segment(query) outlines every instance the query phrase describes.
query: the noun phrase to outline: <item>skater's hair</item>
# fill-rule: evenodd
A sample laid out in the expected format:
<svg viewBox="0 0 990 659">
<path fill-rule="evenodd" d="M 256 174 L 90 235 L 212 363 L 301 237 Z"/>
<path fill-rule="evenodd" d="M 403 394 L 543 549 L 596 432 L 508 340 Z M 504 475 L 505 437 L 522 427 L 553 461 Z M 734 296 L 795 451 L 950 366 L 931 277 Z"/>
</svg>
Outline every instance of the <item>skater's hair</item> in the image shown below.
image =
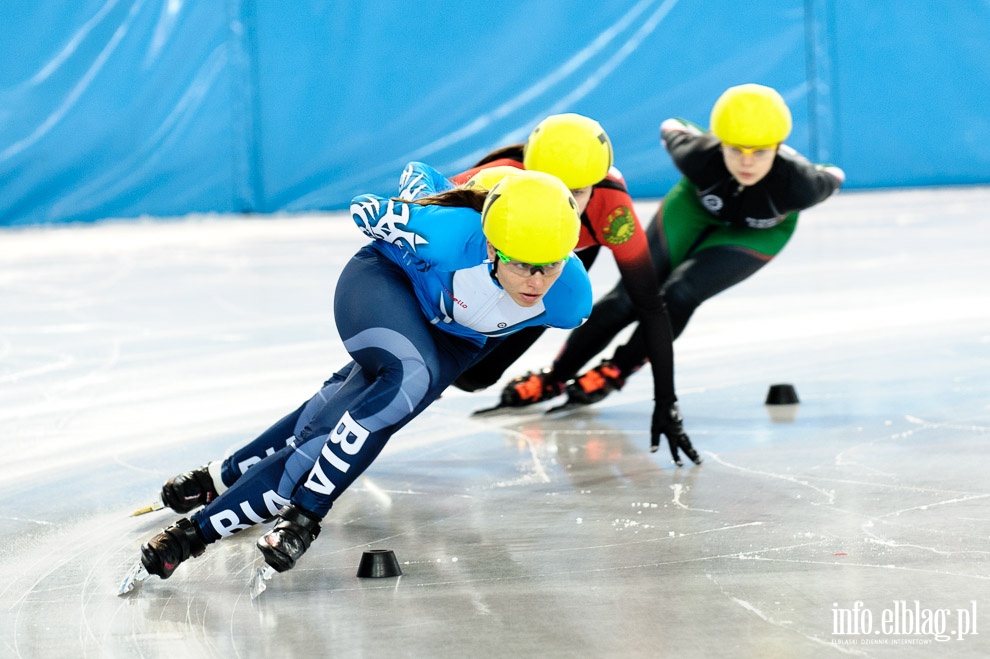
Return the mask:
<svg viewBox="0 0 990 659">
<path fill-rule="evenodd" d="M 488 190 L 481 188 L 456 188 L 420 198 L 414 200 L 405 200 L 396 198 L 392 200 L 406 203 L 410 203 L 425 206 L 432 205 L 450 207 L 467 207 L 481 213 L 488 194 Z"/>
<path fill-rule="evenodd" d="M 499 148 L 491 152 L 478 161 L 474 166 L 476 168 L 496 160 L 505 159 L 515 160 L 519 162 L 523 162 L 524 143 L 518 143 Z"/>
</svg>

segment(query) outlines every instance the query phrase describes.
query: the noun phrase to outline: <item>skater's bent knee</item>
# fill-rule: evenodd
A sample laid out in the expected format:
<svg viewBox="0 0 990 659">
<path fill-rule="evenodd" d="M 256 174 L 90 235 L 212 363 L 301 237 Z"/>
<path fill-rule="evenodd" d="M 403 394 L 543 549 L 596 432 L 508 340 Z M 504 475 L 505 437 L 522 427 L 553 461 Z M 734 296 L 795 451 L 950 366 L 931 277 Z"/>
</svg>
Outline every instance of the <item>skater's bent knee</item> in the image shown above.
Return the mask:
<svg viewBox="0 0 990 659">
<path fill-rule="evenodd" d="M 460 376 L 454 381 L 453 385 L 462 391 L 471 392 L 482 390 L 494 384 L 498 379 L 482 377 L 466 372 Z"/>
</svg>

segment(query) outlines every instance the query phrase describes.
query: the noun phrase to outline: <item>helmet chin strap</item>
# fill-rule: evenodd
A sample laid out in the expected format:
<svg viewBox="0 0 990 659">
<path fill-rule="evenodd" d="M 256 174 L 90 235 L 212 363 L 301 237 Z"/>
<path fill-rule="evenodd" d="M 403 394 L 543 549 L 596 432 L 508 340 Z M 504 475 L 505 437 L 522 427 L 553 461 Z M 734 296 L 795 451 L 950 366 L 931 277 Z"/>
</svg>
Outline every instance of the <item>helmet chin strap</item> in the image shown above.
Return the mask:
<svg viewBox="0 0 990 659">
<path fill-rule="evenodd" d="M 502 287 L 498 275 L 499 260 L 497 256 L 491 260 L 492 264 L 490 271 L 490 275 L 493 280 L 501 289 Z"/>
<path fill-rule="evenodd" d="M 488 259 L 492 264 L 490 271 L 491 278 L 501 287 L 498 277 L 498 266 L 500 260 L 495 252 L 495 248 L 490 241 L 486 241 L 488 252 Z"/>
</svg>

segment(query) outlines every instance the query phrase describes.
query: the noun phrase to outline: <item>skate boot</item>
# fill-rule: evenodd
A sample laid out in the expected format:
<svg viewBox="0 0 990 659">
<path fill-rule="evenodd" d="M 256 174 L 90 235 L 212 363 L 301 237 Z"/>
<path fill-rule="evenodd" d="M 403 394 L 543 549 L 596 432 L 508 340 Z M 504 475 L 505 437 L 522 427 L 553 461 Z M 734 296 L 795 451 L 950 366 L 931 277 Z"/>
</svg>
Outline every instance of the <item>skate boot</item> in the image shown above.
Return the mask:
<svg viewBox="0 0 990 659">
<path fill-rule="evenodd" d="M 209 465 L 205 465 L 197 469 L 179 475 L 168 480 L 161 489 L 161 497 L 163 504 L 178 513 L 185 513 L 213 501 L 218 495 L 217 489 L 209 472 Z"/>
<path fill-rule="evenodd" d="M 288 505 L 281 509 L 276 518 L 278 520 L 274 528 L 259 538 L 257 545 L 264 557 L 266 563 L 278 572 L 283 572 L 291 569 L 319 535 L 320 529 L 320 519 L 311 513 L 293 505 Z"/>
<path fill-rule="evenodd" d="M 545 369 L 538 372 L 528 372 L 524 375 L 511 380 L 504 388 L 501 395 L 500 406 L 505 407 L 522 407 L 545 401 L 564 393 L 565 384 L 557 381 L 551 377 L 552 369 Z"/>
<path fill-rule="evenodd" d="M 206 545 L 198 530 L 188 518 L 182 518 L 161 532 L 141 547 L 141 563 L 149 574 L 153 574 L 163 579 L 170 577 L 179 564 L 191 557 L 196 557 L 204 553 Z"/>
<path fill-rule="evenodd" d="M 588 371 L 567 385 L 568 405 L 588 405 L 596 403 L 602 400 L 612 392 L 620 390 L 624 385 L 625 379 L 622 375 L 620 369 L 608 361 L 604 361 L 596 367 Z"/>
</svg>

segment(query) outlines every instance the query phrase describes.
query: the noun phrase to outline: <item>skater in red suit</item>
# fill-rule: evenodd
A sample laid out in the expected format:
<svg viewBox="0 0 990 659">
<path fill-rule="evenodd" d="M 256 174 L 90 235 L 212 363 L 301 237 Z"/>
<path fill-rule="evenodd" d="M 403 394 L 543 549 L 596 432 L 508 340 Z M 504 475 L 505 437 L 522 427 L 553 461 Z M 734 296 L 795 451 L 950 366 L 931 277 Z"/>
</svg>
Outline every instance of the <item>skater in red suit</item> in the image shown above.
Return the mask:
<svg viewBox="0 0 990 659">
<path fill-rule="evenodd" d="M 683 119 L 667 119 L 661 126 L 661 140 L 683 177 L 664 197 L 646 231 L 652 257 L 674 338 L 681 334 L 695 309 L 704 301 L 751 276 L 768 263 L 782 250 L 796 229 L 799 212 L 820 203 L 839 189 L 846 175 L 833 165 L 813 164 L 784 143 L 792 127 L 791 113 L 782 97 L 770 87 L 746 83 L 726 90 L 712 107 L 709 132 Z M 595 304 L 590 320 L 572 332 L 546 377 L 555 381 L 570 379 L 582 366 L 605 349 L 621 330 L 639 319 L 635 302 L 625 279 Z M 627 377 L 651 358 L 648 348 L 653 330 L 641 322 L 627 343 L 615 350 L 614 356 L 570 382 L 566 389 L 570 404 L 590 404 L 601 400 L 611 392 L 621 389 Z"/>
<path fill-rule="evenodd" d="M 455 182 L 464 182 L 485 168 L 508 166 L 541 171 L 559 177 L 571 191 L 578 203 L 582 227 L 576 253 L 589 269 L 603 246 L 610 250 L 614 258 L 635 319 L 646 329 L 643 345 L 653 369 L 655 403 L 651 424 L 651 450 L 657 451 L 661 429 L 681 428 L 675 432 L 666 432 L 674 462 L 680 466 L 679 448 L 693 461 L 700 464 L 700 459 L 683 430 L 674 384 L 672 334 L 651 260 L 646 235 L 620 172 L 613 165 L 613 151 L 607 134 L 598 122 L 578 114 L 560 114 L 547 117 L 533 130 L 525 143 L 503 147 L 487 155 L 473 168 L 452 177 Z M 545 328 L 533 326 L 508 337 L 487 356 L 462 374 L 453 384 L 464 391 L 477 391 L 496 383 L 504 373 L 542 334 Z M 500 406 L 524 406 L 551 399 L 563 393 L 567 382 L 578 372 L 556 368 L 526 374 L 510 382 L 502 392 Z"/>
</svg>

